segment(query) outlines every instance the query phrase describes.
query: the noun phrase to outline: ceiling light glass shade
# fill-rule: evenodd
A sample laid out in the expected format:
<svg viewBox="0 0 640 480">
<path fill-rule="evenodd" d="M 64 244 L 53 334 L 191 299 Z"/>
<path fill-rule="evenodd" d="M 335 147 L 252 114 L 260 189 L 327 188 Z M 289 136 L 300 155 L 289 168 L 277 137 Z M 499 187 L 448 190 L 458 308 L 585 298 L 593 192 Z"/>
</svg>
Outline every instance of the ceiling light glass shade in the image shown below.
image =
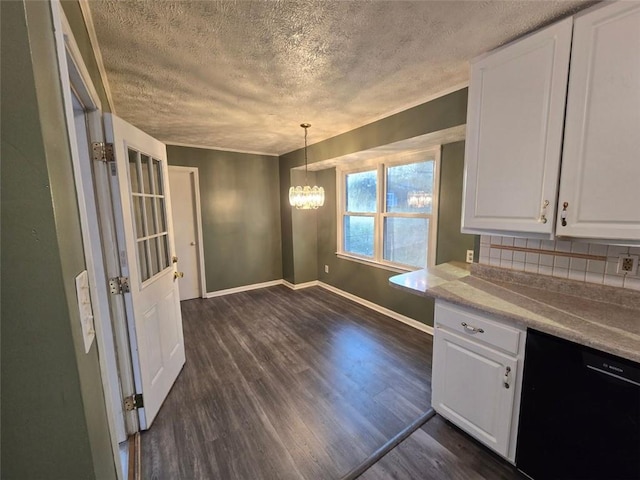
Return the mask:
<svg viewBox="0 0 640 480">
<path fill-rule="evenodd" d="M 325 195 L 323 187 L 314 186 L 312 187 L 308 185 L 302 186 L 291 186 L 289 192 L 289 204 L 297 209 L 307 210 L 312 209 L 317 209 L 324 205 Z M 305 131 L 305 145 L 304 149 L 305 169 L 305 183 L 307 183 L 308 166 L 307 165 L 307 130 L 311 125 L 307 123 L 304 123 L 300 125 Z"/>
<path fill-rule="evenodd" d="M 297 209 L 301 209 L 305 210 L 310 209 L 316 209 L 324 205 L 325 195 L 323 187 L 305 185 L 305 186 L 290 187 L 289 194 L 289 199 L 291 206 L 293 206 Z"/>
<path fill-rule="evenodd" d="M 412 191 L 407 194 L 407 203 L 409 207 L 416 208 L 423 208 L 427 206 L 431 205 L 433 199 L 432 194 L 422 191 Z"/>
</svg>

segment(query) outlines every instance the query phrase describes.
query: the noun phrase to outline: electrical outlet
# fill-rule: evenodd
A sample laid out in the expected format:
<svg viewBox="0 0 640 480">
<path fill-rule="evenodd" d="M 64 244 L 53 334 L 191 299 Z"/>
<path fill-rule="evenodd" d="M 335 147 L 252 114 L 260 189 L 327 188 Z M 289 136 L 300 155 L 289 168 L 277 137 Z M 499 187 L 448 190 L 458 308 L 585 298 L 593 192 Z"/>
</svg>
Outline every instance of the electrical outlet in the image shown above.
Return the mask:
<svg viewBox="0 0 640 480">
<path fill-rule="evenodd" d="M 325 274 L 326 272 L 328 275 L 329 271 L 329 267 L 330 266 L 326 265 L 324 267 Z"/>
<path fill-rule="evenodd" d="M 474 255 L 474 251 L 472 250 L 467 250 L 466 253 L 466 262 L 469 263 L 473 263 Z"/>
<path fill-rule="evenodd" d="M 618 258 L 617 273 L 621 275 L 636 275 L 638 271 L 639 256 L 635 255 L 620 255 Z"/>
</svg>

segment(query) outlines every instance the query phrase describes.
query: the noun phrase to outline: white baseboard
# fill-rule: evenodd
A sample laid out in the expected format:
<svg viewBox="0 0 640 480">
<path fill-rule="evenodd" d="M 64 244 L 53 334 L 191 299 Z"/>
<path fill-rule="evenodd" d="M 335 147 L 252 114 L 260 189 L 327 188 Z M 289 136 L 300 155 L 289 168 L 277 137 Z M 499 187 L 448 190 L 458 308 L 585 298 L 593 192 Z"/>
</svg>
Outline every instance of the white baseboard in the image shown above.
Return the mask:
<svg viewBox="0 0 640 480">
<path fill-rule="evenodd" d="M 319 286 L 373 310 L 410 326 L 433 336 L 434 332 L 433 327 L 430 326 L 411 318 L 398 313 L 362 298 L 323 282 L 318 282 Z"/>
<path fill-rule="evenodd" d="M 317 280 L 307 282 L 298 284 L 293 284 L 285 280 L 282 280 L 282 284 L 289 288 L 293 290 L 297 290 L 311 287 L 320 285 L 320 282 Z"/>
<path fill-rule="evenodd" d="M 206 293 L 205 298 L 210 298 L 222 296 L 247 291 L 269 287 L 277 285 L 282 285 L 284 281 L 282 279 L 278 279 L 278 280 L 242 286 L 228 289 L 211 292 Z"/>
<path fill-rule="evenodd" d="M 433 335 L 434 333 L 433 327 L 398 313 L 367 300 L 333 286 L 317 280 L 298 284 L 294 284 L 282 279 L 267 282 L 249 285 L 207 293 L 205 298 L 211 298 L 257 289 L 278 285 L 283 285 L 293 290 L 298 290 L 311 287 L 318 286 L 355 302 L 382 314 L 399 321 L 428 334 Z"/>
</svg>

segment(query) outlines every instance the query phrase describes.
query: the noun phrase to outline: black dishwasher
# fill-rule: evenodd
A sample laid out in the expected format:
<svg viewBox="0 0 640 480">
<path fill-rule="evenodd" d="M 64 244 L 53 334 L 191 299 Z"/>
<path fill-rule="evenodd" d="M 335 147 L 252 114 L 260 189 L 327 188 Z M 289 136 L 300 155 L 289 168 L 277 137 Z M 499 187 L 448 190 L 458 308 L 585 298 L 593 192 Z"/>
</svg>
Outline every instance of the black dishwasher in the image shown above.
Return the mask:
<svg viewBox="0 0 640 480">
<path fill-rule="evenodd" d="M 516 460 L 517 468 L 535 480 L 562 479 L 627 479 L 640 480 L 640 364 L 530 329 L 527 334 Z"/>
</svg>

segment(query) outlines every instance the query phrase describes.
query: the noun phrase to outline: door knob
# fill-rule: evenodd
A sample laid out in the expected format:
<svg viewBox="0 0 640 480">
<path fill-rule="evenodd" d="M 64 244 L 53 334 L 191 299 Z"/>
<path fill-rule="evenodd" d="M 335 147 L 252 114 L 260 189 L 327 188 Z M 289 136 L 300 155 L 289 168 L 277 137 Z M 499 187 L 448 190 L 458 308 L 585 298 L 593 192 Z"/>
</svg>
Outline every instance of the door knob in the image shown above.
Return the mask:
<svg viewBox="0 0 640 480">
<path fill-rule="evenodd" d="M 191 243 L 190 241 L 190 245 L 192 246 L 195 246 L 196 244 L 196 243 L 192 241 Z"/>
<path fill-rule="evenodd" d="M 174 271 L 174 279 L 182 278 L 184 277 L 184 273 L 182 272 Z"/>
</svg>

